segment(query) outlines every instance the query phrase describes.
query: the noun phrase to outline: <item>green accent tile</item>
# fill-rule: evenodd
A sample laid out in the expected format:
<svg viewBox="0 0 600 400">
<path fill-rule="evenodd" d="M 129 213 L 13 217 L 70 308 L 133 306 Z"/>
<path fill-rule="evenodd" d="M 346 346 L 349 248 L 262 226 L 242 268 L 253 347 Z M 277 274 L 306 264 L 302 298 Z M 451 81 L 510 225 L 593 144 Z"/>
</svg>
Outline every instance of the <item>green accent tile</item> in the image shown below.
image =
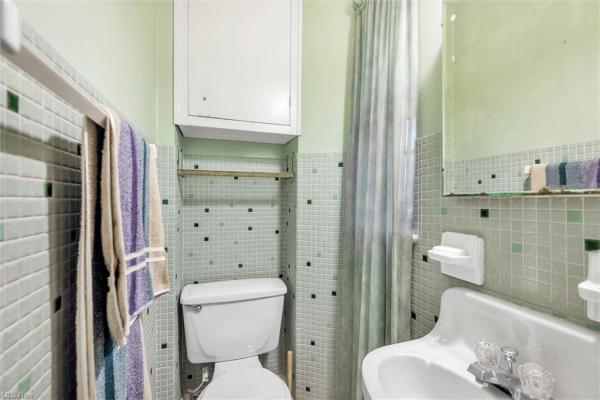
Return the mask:
<svg viewBox="0 0 600 400">
<path fill-rule="evenodd" d="M 317 252 L 317 257 L 321 257 L 321 252 Z"/>
<path fill-rule="evenodd" d="M 225 225 L 223 224 L 225 223 L 221 222 L 220 221 L 219 226 L 223 227 Z"/>
<path fill-rule="evenodd" d="M 480 209 L 480 217 L 483 218 L 489 218 L 489 209 Z"/>
<path fill-rule="evenodd" d="M 448 209 L 446 207 L 442 207 L 440 211 L 441 213 L 441 215 L 448 215 Z"/>
<path fill-rule="evenodd" d="M 0 242 L 3 241 L 4 241 L 4 224 L 0 224 Z"/>
<path fill-rule="evenodd" d="M 519 243 L 512 243 L 512 252 L 515 253 L 522 254 L 523 252 L 523 244 Z"/>
<path fill-rule="evenodd" d="M 19 96 L 15 93 L 9 90 L 7 90 L 7 106 L 9 110 L 15 112 L 15 113 L 19 113 Z"/>
<path fill-rule="evenodd" d="M 422 261 L 424 262 L 428 262 L 428 255 L 422 255 Z"/>
<path fill-rule="evenodd" d="M 238 245 L 239 243 L 236 239 L 234 242 L 234 245 Z"/>
<path fill-rule="evenodd" d="M 44 189 L 44 193 L 45 197 L 52 197 L 53 195 L 53 186 L 52 182 L 45 182 Z"/>
<path fill-rule="evenodd" d="M 582 212 L 580 211 L 574 211 L 568 210 L 567 213 L 567 221 L 570 223 L 581 223 L 583 220 Z"/>
<path fill-rule="evenodd" d="M 209 260 L 208 265 L 209 263 L 209 267 L 210 266 L 214 265 L 214 261 L 213 260 Z"/>
<path fill-rule="evenodd" d="M 30 375 L 28 375 L 23 379 L 21 380 L 18 386 L 18 392 L 23 393 L 27 393 L 30 391 L 31 385 L 31 380 Z"/>
<path fill-rule="evenodd" d="M 592 239 L 585 239 L 584 242 L 585 247 L 585 251 L 595 251 L 600 250 L 600 240 Z"/>
<path fill-rule="evenodd" d="M 163 205 L 168 205 L 168 199 L 163 199 L 162 202 Z"/>
<path fill-rule="evenodd" d="M 317 173 L 317 169 L 315 168 L 313 168 L 312 171 L 312 173 Z"/>
</svg>

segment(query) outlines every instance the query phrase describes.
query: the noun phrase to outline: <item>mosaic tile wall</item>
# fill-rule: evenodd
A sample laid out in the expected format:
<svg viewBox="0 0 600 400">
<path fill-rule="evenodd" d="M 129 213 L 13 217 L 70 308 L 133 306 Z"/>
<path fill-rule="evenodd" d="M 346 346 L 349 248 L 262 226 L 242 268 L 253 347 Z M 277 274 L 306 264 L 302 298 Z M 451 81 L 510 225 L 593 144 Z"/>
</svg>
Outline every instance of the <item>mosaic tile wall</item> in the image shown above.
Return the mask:
<svg viewBox="0 0 600 400">
<path fill-rule="evenodd" d="M 413 255 L 412 297 L 413 307 L 412 335 L 417 339 L 432 329 L 439 311 L 441 294 L 447 287 L 466 286 L 550 314 L 565 318 L 577 324 L 600 330 L 600 324 L 585 318 L 585 304 L 577 295 L 577 284 L 586 277 L 587 249 L 600 248 L 600 196 L 567 196 L 498 198 L 480 197 L 450 198 L 441 196 L 442 178 L 442 136 L 438 134 L 421 138 L 417 144 L 416 211 L 415 228 L 420 238 Z M 441 274 L 439 263 L 427 259 L 427 250 L 440 242 L 442 232 L 450 230 L 479 235 L 485 239 L 485 284 L 481 288 Z"/>
<path fill-rule="evenodd" d="M 283 180 L 284 203 L 282 207 L 283 209 L 285 223 L 283 230 L 285 235 L 284 254 L 284 277 L 288 290 L 286 297 L 286 312 L 284 316 L 284 333 L 286 337 L 286 350 L 291 350 L 293 354 L 292 372 L 293 376 L 292 381 L 292 393 L 295 393 L 295 366 L 296 362 L 295 358 L 297 354 L 296 347 L 296 259 L 297 225 L 296 216 L 297 194 L 297 179 Z M 295 153 L 288 154 L 288 160 L 293 160 L 287 168 L 296 172 L 295 167 Z"/>
<path fill-rule="evenodd" d="M 446 163 L 444 167 L 446 179 L 444 180 L 445 192 L 464 194 L 520 192 L 529 190 L 529 183 L 528 176 L 524 174 L 524 167 L 539 163 L 558 163 L 562 161 L 584 161 L 600 157 L 600 139 L 597 140 L 566 145 L 549 147 L 493 156 Z"/>
<path fill-rule="evenodd" d="M 0 56 L 0 392 L 18 392 L 42 399 L 62 399 L 75 397 L 75 341 L 75 291 L 80 202 L 80 168 L 79 145 L 81 138 L 83 115 Z M 22 28 L 25 42 L 60 73 L 97 101 L 104 104 L 111 104 L 40 37 L 25 23 Z M 162 339 L 162 332 L 155 327 L 164 327 L 165 313 L 153 305 L 143 317 L 145 332 L 145 343 L 153 390 L 156 394 L 155 369 L 161 364 L 166 371 L 168 365 L 158 358 L 157 341 Z M 176 398 L 170 395 L 160 398 Z"/>
<path fill-rule="evenodd" d="M 181 178 L 183 201 L 183 258 L 182 285 L 232 279 L 253 278 L 280 278 L 286 280 L 284 263 L 285 257 L 286 232 L 284 202 L 284 181 L 277 178 L 212 177 L 188 176 Z M 285 170 L 285 160 L 279 159 L 221 157 L 200 156 L 192 154 L 184 154 L 184 168 L 193 169 L 230 170 L 276 172 Z M 197 387 L 201 380 L 202 364 L 191 364 L 187 358 L 183 327 L 181 324 L 181 380 L 183 388 Z M 264 366 L 281 376 L 285 376 L 284 355 L 287 349 L 285 335 L 287 319 L 283 317 L 279 349 L 260 357 Z M 287 316 L 287 308 L 283 311 Z"/>
<path fill-rule="evenodd" d="M 336 383 L 334 373 L 336 369 L 336 341 L 341 325 L 341 309 L 340 296 L 341 282 L 338 278 L 342 266 L 343 176 L 343 157 L 341 153 L 331 154 L 297 154 L 297 189 L 296 232 L 295 297 L 296 361 L 295 368 L 296 400 L 321 399 L 336 399 Z"/>
<path fill-rule="evenodd" d="M 74 396 L 74 387 L 68 383 L 75 379 L 74 370 L 64 367 L 75 363 L 74 337 L 75 287 L 80 200 L 80 181 L 78 147 L 81 134 L 81 115 L 4 60 L 0 58 L 0 261 L 0 392 L 24 392 L 39 398 L 68 398 Z M 18 110 L 13 100 L 9 111 L 7 101 L 9 90 L 13 99 L 18 98 Z"/>
<path fill-rule="evenodd" d="M 182 286 L 182 276 L 183 236 L 182 223 L 183 219 L 181 186 L 176 171 L 180 166 L 182 157 L 178 149 L 172 146 L 159 146 L 157 165 L 162 198 L 163 220 L 165 232 L 165 242 L 167 253 L 171 291 L 158 298 L 155 309 L 156 317 L 154 350 L 156 354 L 154 371 L 155 387 L 155 399 L 160 400 L 178 399 L 181 397 L 179 347 L 179 326 L 178 322 L 179 306 L 179 296 Z M 149 348 L 148 342 L 145 348 Z"/>
</svg>

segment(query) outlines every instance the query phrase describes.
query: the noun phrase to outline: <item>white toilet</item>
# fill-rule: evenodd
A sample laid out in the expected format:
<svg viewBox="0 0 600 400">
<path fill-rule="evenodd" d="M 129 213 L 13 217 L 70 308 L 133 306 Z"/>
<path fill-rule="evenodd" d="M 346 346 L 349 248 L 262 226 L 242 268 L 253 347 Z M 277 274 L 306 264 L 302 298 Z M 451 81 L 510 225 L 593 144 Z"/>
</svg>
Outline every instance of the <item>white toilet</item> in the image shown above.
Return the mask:
<svg viewBox="0 0 600 400">
<path fill-rule="evenodd" d="M 287 291 L 285 284 L 280 279 L 244 279 L 189 285 L 184 287 L 180 299 L 183 309 L 187 355 L 191 363 L 216 363 L 212 381 L 202 392 L 199 398 L 203 400 L 224 399 L 263 399 L 292 400 L 288 387 L 277 375 L 262 367 L 258 355 L 274 350 L 278 345 L 284 297 Z"/>
</svg>

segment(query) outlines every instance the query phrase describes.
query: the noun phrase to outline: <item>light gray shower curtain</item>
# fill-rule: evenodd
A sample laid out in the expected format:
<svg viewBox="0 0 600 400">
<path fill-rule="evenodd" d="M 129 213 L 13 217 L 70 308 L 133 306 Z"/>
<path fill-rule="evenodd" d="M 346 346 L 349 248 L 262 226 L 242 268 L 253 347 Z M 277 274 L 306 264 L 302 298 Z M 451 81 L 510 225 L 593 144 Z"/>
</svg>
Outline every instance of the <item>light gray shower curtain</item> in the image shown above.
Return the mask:
<svg viewBox="0 0 600 400">
<path fill-rule="evenodd" d="M 344 232 L 344 255 L 342 297 L 342 327 L 339 345 L 339 399 L 361 399 L 361 363 L 367 352 L 384 345 L 410 339 L 411 308 L 410 303 L 412 232 L 414 186 L 418 53 L 417 0 L 364 0 L 353 3 L 356 14 L 353 86 L 346 158 L 346 186 Z"/>
</svg>

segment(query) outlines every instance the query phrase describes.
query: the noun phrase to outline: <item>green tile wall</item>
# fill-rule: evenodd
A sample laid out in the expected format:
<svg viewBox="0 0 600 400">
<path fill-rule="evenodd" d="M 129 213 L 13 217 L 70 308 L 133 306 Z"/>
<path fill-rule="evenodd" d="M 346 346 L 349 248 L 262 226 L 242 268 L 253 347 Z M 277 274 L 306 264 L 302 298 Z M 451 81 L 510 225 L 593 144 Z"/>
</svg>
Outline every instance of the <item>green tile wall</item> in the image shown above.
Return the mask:
<svg viewBox="0 0 600 400">
<path fill-rule="evenodd" d="M 415 338 L 425 335 L 435 325 L 435 316 L 439 315 L 441 293 L 449 287 L 464 286 L 512 301 L 543 312 L 565 318 L 579 325 L 600 330 L 600 324 L 585 318 L 585 303 L 578 297 L 577 284 L 586 278 L 587 268 L 586 248 L 593 249 L 600 239 L 600 197 L 565 196 L 557 197 L 442 197 L 442 136 L 438 134 L 419 139 L 417 145 L 417 163 L 415 229 L 420 237 L 413 254 L 412 300 L 413 304 L 412 334 Z M 441 274 L 439 263 L 422 258 L 428 249 L 438 244 L 444 231 L 455 231 L 480 235 L 485 239 L 485 284 L 481 287 Z M 481 209 L 489 209 L 489 218 L 481 218 Z"/>
</svg>

